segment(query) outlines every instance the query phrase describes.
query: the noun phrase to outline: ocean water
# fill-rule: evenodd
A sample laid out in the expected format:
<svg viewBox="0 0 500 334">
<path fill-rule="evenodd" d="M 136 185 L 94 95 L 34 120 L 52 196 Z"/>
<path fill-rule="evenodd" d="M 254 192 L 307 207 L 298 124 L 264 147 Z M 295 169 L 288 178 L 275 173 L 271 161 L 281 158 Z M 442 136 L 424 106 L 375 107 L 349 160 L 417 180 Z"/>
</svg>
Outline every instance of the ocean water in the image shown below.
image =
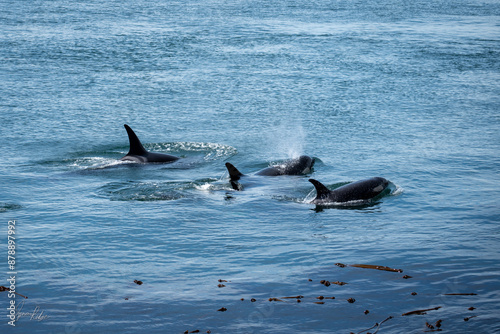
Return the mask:
<svg viewBox="0 0 500 334">
<path fill-rule="evenodd" d="M 417 1 L 112 1 L 1 1 L 0 7 L 0 213 L 2 286 L 8 286 L 8 225 L 15 219 L 15 291 L 29 298 L 0 291 L 1 333 L 208 333 L 423 333 L 440 320 L 443 333 L 492 333 L 500 331 L 500 65 L 500 2 L 491 0 Z M 311 177 L 331 187 L 374 176 L 386 177 L 397 189 L 370 206 L 318 208 L 308 202 L 315 197 Z M 232 190 L 224 164 L 229 161 L 247 174 L 304 153 L 318 159 L 311 175 L 249 178 L 242 191 Z M 173 164 L 138 165 L 118 161 L 129 150 L 124 124 L 129 124 L 149 150 L 182 156 Z M 17 322 L 9 325 L 9 301 L 17 302 Z M 353 264 L 385 266 L 403 271 L 384 271 Z M 424 309 L 426 314 L 402 314 Z M 347 284 L 323 284 L 322 280 Z"/>
</svg>

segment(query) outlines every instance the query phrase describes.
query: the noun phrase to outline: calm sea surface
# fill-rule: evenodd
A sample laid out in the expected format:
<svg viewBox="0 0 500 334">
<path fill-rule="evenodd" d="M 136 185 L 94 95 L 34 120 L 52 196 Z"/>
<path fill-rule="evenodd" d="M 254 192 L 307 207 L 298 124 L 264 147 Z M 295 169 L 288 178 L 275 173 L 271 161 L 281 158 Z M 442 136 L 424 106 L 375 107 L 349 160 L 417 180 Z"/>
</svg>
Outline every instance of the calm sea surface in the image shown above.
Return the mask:
<svg viewBox="0 0 500 334">
<path fill-rule="evenodd" d="M 0 291 L 1 333 L 181 333 L 194 331 L 220 333 L 423 333 L 441 319 L 441 329 L 448 333 L 491 333 L 500 331 L 500 2 L 491 0 L 425 1 L 143 1 L 4 0 L 0 4 L 0 181 L 1 285 L 9 287 L 7 233 L 9 221 L 15 220 L 15 291 L 30 298 L 16 297 L 18 319 L 14 327 L 8 324 L 9 293 Z M 331 187 L 374 176 L 386 177 L 397 189 L 368 208 L 317 208 L 309 202 L 315 195 L 310 176 Z M 229 161 L 247 174 L 303 153 L 318 158 L 313 173 L 305 176 L 251 177 L 240 192 L 232 190 L 224 164 Z M 123 124 L 129 124 L 149 150 L 183 157 L 173 164 L 137 165 L 118 161 L 128 150 L 128 139 Z M 403 270 L 398 272 L 351 266 L 355 264 L 376 265 Z M 427 314 L 401 314 L 428 309 Z"/>
</svg>

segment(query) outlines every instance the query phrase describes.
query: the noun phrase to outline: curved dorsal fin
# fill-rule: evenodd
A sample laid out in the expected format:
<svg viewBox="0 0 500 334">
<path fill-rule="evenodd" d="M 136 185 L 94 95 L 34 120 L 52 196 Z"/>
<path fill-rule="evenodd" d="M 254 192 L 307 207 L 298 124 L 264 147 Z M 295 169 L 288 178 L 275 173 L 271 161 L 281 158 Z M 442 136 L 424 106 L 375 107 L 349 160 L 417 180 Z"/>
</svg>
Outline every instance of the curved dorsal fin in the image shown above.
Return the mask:
<svg viewBox="0 0 500 334">
<path fill-rule="evenodd" d="M 234 181 L 239 180 L 240 177 L 244 175 L 235 167 L 235 166 L 228 162 L 227 161 L 225 165 L 228 170 L 230 177 L 231 180 Z"/>
<path fill-rule="evenodd" d="M 128 134 L 129 139 L 130 147 L 129 151 L 127 155 L 140 155 L 138 156 L 144 155 L 148 153 L 146 149 L 145 149 L 136 135 L 132 129 L 126 124 L 124 124 L 124 126 Z"/>
<path fill-rule="evenodd" d="M 323 199 L 327 198 L 331 191 L 328 188 L 318 181 L 314 179 L 309 179 L 309 180 L 314 186 L 316 190 L 317 194 L 316 199 Z"/>
</svg>

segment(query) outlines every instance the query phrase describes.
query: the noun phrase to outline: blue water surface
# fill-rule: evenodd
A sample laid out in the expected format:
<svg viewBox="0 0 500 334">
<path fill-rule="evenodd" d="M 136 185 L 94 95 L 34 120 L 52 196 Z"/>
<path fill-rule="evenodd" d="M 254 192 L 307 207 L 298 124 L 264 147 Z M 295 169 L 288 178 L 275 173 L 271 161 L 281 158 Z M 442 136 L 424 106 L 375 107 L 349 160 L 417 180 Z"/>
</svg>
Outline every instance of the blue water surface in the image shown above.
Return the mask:
<svg viewBox="0 0 500 334">
<path fill-rule="evenodd" d="M 3 286 L 8 286 L 7 239 L 8 221 L 16 220 L 16 292 L 30 298 L 15 297 L 19 315 L 14 327 L 8 324 L 9 292 L 0 292 L 1 333 L 180 333 L 196 331 L 203 333 L 423 333 L 442 319 L 440 330 L 449 333 L 491 333 L 500 331 L 500 204 L 500 2 L 485 0 L 430 1 L 163 1 L 26 0 L 0 2 L 0 212 Z M 368 206 L 319 208 L 309 203 L 316 195 L 307 178 L 314 178 L 331 187 L 374 176 L 385 177 L 395 185 L 393 193 Z M 225 166 L 228 161 L 247 174 L 304 153 L 318 159 L 312 173 L 304 176 L 252 177 L 241 192 L 232 189 Z M 124 124 L 131 125 L 147 149 L 182 157 L 173 164 L 136 165 L 118 160 L 129 151 Z M 403 272 L 358 267 L 353 264 L 386 266 Z M 402 314 L 429 309 L 425 314 Z"/>
</svg>

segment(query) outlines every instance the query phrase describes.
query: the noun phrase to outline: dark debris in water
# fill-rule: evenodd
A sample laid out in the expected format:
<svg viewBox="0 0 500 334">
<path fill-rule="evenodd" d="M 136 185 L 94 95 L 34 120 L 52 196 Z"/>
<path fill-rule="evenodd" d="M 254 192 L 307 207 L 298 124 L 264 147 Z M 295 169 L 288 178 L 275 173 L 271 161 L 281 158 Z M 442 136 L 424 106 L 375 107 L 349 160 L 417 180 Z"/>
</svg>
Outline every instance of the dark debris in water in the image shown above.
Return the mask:
<svg viewBox="0 0 500 334">
<path fill-rule="evenodd" d="M 397 269 L 386 266 L 377 265 L 361 264 L 353 264 L 349 265 L 341 263 L 335 263 L 335 265 L 341 268 L 344 268 L 348 266 L 352 267 L 368 269 L 372 269 L 385 271 L 402 273 L 404 271 L 401 269 Z"/>
<path fill-rule="evenodd" d="M 297 303 L 301 303 L 305 302 L 310 304 L 323 305 L 329 303 L 327 300 L 335 300 L 335 296 L 327 296 L 321 295 L 312 297 L 299 294 L 290 296 L 261 298 L 258 303 L 257 298 L 251 298 L 249 302 L 260 304 L 263 302 L 278 302 L 284 304 Z M 344 268 L 348 266 L 358 268 L 379 270 L 400 273 L 404 271 L 401 269 L 395 269 L 390 267 L 377 265 L 370 265 L 360 264 L 348 265 L 340 263 L 336 263 L 337 267 Z M 443 319 L 440 319 L 435 322 L 430 322 L 426 319 L 424 332 L 434 332 L 443 331 L 442 326 Z M 401 316 L 420 315 L 424 315 L 431 311 L 439 310 L 443 306 L 437 306 L 432 308 L 420 309 L 402 313 Z M 380 329 L 382 324 L 395 317 L 390 316 L 379 323 L 375 323 L 372 327 L 358 332 L 357 334 L 366 333 L 376 334 Z M 338 281 L 321 280 L 320 283 L 325 286 L 335 285 L 342 286 L 349 283 Z M 444 296 L 473 296 L 478 295 L 475 293 L 445 293 Z M 218 286 L 220 288 L 233 283 L 230 280 L 218 279 Z M 356 302 L 355 298 L 351 297 L 344 300 L 351 304 Z M 464 318 L 464 321 L 468 321 L 478 315 L 472 315 Z M 222 306 L 217 312 L 226 312 L 228 309 Z M 369 310 L 365 308 L 364 315 L 371 314 Z M 199 333 L 198 329 L 197 331 L 187 331 L 184 333 Z M 468 310 L 472 311 L 476 309 L 475 307 L 469 307 Z M 402 278 L 412 278 L 408 274 Z M 143 282 L 135 280 L 136 285 Z M 411 295 L 416 296 L 417 292 L 412 292 Z M 240 298 L 240 301 L 245 301 L 247 298 Z M 308 279 L 309 283 L 314 280 Z"/>
<path fill-rule="evenodd" d="M 416 315 L 420 315 L 427 314 L 428 310 L 429 311 L 437 310 L 443 307 L 439 306 L 438 307 L 430 308 L 426 309 L 418 310 L 407 312 L 402 314 L 402 316 Z"/>
<path fill-rule="evenodd" d="M 373 269 L 386 271 L 402 273 L 404 271 L 401 269 L 396 269 L 385 266 L 376 265 L 358 264 L 354 264 L 349 266 L 353 267 L 369 269 Z"/>
<path fill-rule="evenodd" d="M 286 303 L 292 300 L 297 303 L 307 302 L 318 305 L 324 305 L 328 299 L 332 300 L 337 299 L 333 296 L 328 297 L 321 295 L 314 297 L 308 297 L 298 294 L 299 295 L 280 297 L 270 297 L 266 299 L 269 302 L 277 302 Z M 402 269 L 395 269 L 390 267 L 375 265 L 364 265 L 357 264 L 348 266 L 368 269 L 373 269 L 401 273 Z M 442 331 L 442 318 L 434 323 L 429 322 L 425 322 L 425 332 L 435 332 Z M 439 310 L 443 307 L 441 306 L 431 308 L 414 310 L 402 314 L 401 316 L 420 315 L 428 314 L 427 312 Z M 393 316 L 389 316 L 384 320 L 365 330 L 358 332 L 359 334 L 364 333 L 372 333 L 369 331 L 374 330 L 373 333 L 377 333 L 383 323 L 393 318 Z M 338 281 L 321 280 L 320 283 L 325 286 L 329 286 L 333 284 L 340 286 L 347 284 L 346 282 Z M 454 296 L 470 296 L 477 295 L 474 293 L 449 293 L 443 295 Z M 351 297 L 345 300 L 351 304 L 356 302 L 355 298 Z M 464 321 L 468 321 L 477 315 L 474 315 L 464 318 Z M 342 268 L 346 267 L 346 265 L 338 263 L 336 265 Z M 367 308 L 363 313 L 367 316 L 370 312 Z M 222 308 L 217 311 L 225 312 L 227 308 Z M 219 283 L 223 282 L 225 283 L 231 281 L 223 280 L 219 280 Z M 257 302 L 256 298 L 252 298 L 251 301 L 253 303 Z M 412 278 L 408 274 L 402 277 L 405 278 Z M 412 292 L 411 295 L 416 296 L 417 292 Z M 471 311 L 475 309 L 473 306 L 468 309 Z M 312 279 L 308 279 L 309 282 L 313 281 Z M 241 302 L 246 299 L 241 298 Z"/>
<path fill-rule="evenodd" d="M 427 328 L 428 329 L 423 332 L 434 332 L 443 331 L 443 329 L 441 329 L 443 319 L 439 319 L 433 324 L 426 322 L 425 325 Z"/>
<path fill-rule="evenodd" d="M 296 296 L 282 297 L 282 299 L 300 299 L 305 297 L 301 295 L 298 295 Z"/>
<path fill-rule="evenodd" d="M 344 282 L 337 281 L 333 282 L 330 283 L 335 284 L 341 286 L 348 284 L 349 283 Z"/>
<path fill-rule="evenodd" d="M 23 295 L 11 290 L 10 288 L 4 286 L 0 286 L 0 292 L 7 291 L 11 291 L 15 294 L 20 296 L 26 299 L 28 299 L 28 297 Z"/>
<path fill-rule="evenodd" d="M 379 323 L 376 323 L 371 327 L 367 329 L 361 331 L 356 334 L 360 334 L 365 332 L 369 333 L 371 333 L 367 331 L 374 329 L 375 328 L 376 328 L 375 332 L 372 333 L 377 333 L 380 328 L 381 325 L 385 322 L 391 319 L 393 319 L 393 316 L 390 316 L 388 317 Z M 352 331 L 351 334 L 354 334 Z M 366 312 L 365 310 L 365 314 L 367 314 Z"/>
<path fill-rule="evenodd" d="M 0 202 L 0 213 L 9 211 L 13 210 L 17 210 L 22 208 L 22 206 L 14 203 L 6 203 Z"/>
</svg>

